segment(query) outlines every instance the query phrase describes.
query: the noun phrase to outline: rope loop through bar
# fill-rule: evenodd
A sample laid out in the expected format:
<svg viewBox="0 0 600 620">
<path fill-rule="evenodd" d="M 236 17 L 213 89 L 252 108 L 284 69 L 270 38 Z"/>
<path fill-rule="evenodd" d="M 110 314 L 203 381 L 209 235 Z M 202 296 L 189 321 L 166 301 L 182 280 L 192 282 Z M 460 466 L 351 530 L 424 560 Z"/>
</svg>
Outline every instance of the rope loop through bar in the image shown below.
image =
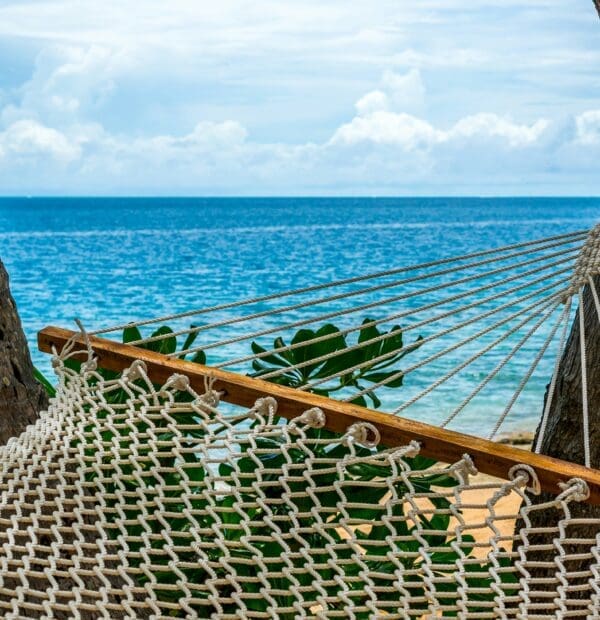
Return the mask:
<svg viewBox="0 0 600 620">
<path fill-rule="evenodd" d="M 511 467 L 508 473 L 509 479 L 510 479 L 520 486 L 526 488 L 531 493 L 535 495 L 540 495 L 541 491 L 541 488 L 538 477 L 534 469 L 530 465 L 523 463 Z"/>
<path fill-rule="evenodd" d="M 316 429 L 323 428 L 326 423 L 326 417 L 321 408 L 314 407 L 307 410 L 299 416 L 293 419 L 290 424 L 294 425 L 301 424 Z"/>
<path fill-rule="evenodd" d="M 147 378 L 147 367 L 145 363 L 141 360 L 134 360 L 129 367 L 122 372 L 122 376 L 128 381 L 134 381 L 139 379 L 143 379 Z"/>
<path fill-rule="evenodd" d="M 459 461 L 451 467 L 459 476 L 459 480 L 468 485 L 470 476 L 476 476 L 479 472 L 475 466 L 472 458 L 469 454 L 465 453 Z"/>
<path fill-rule="evenodd" d="M 374 425 L 367 422 L 353 423 L 347 430 L 342 441 L 347 445 L 354 443 L 367 448 L 374 448 L 379 444 L 381 437 L 378 429 Z"/>
<path fill-rule="evenodd" d="M 276 414 L 278 406 L 277 402 L 274 397 L 267 396 L 257 400 L 254 406 L 254 410 L 259 414 L 266 419 L 268 424 L 273 424 L 273 420 Z"/>
<path fill-rule="evenodd" d="M 565 482 L 558 483 L 565 497 L 569 497 L 575 501 L 582 502 L 588 499 L 590 495 L 589 487 L 585 481 L 579 478 L 573 478 Z"/>
</svg>

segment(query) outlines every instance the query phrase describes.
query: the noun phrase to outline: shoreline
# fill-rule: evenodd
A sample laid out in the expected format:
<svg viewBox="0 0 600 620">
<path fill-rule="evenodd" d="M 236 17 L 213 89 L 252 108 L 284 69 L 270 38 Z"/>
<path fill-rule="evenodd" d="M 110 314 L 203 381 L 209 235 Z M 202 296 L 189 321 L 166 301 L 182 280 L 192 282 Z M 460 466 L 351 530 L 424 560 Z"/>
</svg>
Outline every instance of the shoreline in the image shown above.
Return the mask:
<svg viewBox="0 0 600 620">
<path fill-rule="evenodd" d="M 524 450 L 531 450 L 535 434 L 533 431 L 511 431 L 509 432 L 503 433 L 494 439 L 497 443 L 504 444 L 520 448 Z"/>
</svg>

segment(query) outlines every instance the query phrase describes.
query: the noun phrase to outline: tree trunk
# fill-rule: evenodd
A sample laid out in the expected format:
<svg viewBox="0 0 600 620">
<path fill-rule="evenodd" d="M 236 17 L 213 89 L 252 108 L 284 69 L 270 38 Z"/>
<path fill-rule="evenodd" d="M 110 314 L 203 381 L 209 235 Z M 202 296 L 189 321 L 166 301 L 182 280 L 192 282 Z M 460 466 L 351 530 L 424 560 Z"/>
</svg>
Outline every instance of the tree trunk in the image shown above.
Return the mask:
<svg viewBox="0 0 600 620">
<path fill-rule="evenodd" d="M 35 379 L 33 367 L 26 340 L 17 311 L 16 306 L 9 289 L 8 274 L 0 260 L 0 444 L 6 443 L 10 437 L 20 434 L 28 424 L 33 423 L 37 418 L 39 411 L 47 407 L 48 400 L 45 390 Z"/>
<path fill-rule="evenodd" d="M 541 446 L 541 453 L 584 465 L 583 406 L 579 312 L 578 308 L 559 368 L 555 391 L 549 411 L 547 428 Z M 590 287 L 586 286 L 583 293 L 584 319 L 584 331 L 586 347 L 587 394 L 590 437 L 590 459 L 592 467 L 600 468 L 600 321 Z M 595 289 L 600 292 L 600 276 L 594 276 Z M 538 426 L 535 441 L 537 441 L 540 430 Z M 544 403 L 549 394 L 547 389 Z"/>
<path fill-rule="evenodd" d="M 584 454 L 583 407 L 579 312 L 578 308 L 559 366 L 555 390 L 549 410 L 547 427 L 541 445 L 541 453 L 575 463 L 585 464 Z M 583 293 L 584 325 L 587 378 L 587 392 L 589 423 L 590 461 L 592 467 L 600 468 L 600 321 L 590 287 L 586 286 Z M 529 542 L 533 545 L 551 544 L 553 539 L 558 534 L 557 521 L 565 516 L 560 508 L 530 512 L 532 528 L 545 527 L 553 529 L 545 534 L 529 535 Z M 533 569 L 532 576 L 536 579 L 554 576 L 558 567 L 555 563 L 556 549 L 536 550 L 535 561 L 549 563 Z M 572 501 L 569 506 L 572 518 L 600 518 L 600 506 L 593 506 L 585 502 Z M 568 538 L 595 540 L 598 533 L 597 525 L 576 524 L 568 526 Z M 588 570 L 592 559 L 584 557 L 578 561 L 569 563 L 568 570 Z M 543 492 L 540 496 L 529 495 L 533 504 L 552 501 L 554 496 Z M 585 598 L 591 596 L 589 589 L 583 589 L 572 598 Z M 600 292 L 600 276 L 594 276 L 595 289 Z M 526 525 L 520 519 L 517 524 L 517 530 Z M 538 427 L 534 443 L 535 447 L 541 428 Z M 544 406 L 548 396 L 548 387 L 544 400 Z"/>
</svg>

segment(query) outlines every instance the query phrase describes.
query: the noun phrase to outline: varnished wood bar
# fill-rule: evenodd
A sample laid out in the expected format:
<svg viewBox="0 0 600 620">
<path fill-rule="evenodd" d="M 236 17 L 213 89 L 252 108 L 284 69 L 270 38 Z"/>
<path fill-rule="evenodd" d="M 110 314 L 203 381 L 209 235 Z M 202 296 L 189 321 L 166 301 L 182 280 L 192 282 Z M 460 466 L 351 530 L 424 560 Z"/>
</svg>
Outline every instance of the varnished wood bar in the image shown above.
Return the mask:
<svg viewBox="0 0 600 620">
<path fill-rule="evenodd" d="M 551 493 L 559 493 L 558 483 L 577 477 L 586 481 L 590 490 L 589 503 L 600 504 L 600 471 L 546 456 L 423 423 L 376 411 L 257 379 L 162 355 L 158 353 L 92 336 L 90 340 L 100 367 L 120 372 L 137 359 L 145 362 L 149 377 L 156 383 L 164 383 L 174 372 L 189 376 L 191 386 L 198 392 L 204 391 L 205 377 L 215 379 L 214 389 L 222 393 L 222 400 L 250 408 L 259 397 L 272 396 L 278 401 L 278 414 L 290 419 L 313 407 L 319 407 L 326 415 L 326 428 L 342 434 L 351 424 L 362 421 L 371 423 L 379 430 L 382 444 L 389 447 L 404 445 L 413 440 L 419 441 L 423 455 L 448 463 L 456 462 L 466 453 L 470 455 L 478 471 L 507 480 L 509 470 L 515 465 L 526 463 L 536 471 L 542 489 Z M 72 336 L 85 348 L 83 337 L 75 332 L 51 326 L 41 330 L 38 335 L 39 350 L 46 352 L 59 351 Z"/>
</svg>

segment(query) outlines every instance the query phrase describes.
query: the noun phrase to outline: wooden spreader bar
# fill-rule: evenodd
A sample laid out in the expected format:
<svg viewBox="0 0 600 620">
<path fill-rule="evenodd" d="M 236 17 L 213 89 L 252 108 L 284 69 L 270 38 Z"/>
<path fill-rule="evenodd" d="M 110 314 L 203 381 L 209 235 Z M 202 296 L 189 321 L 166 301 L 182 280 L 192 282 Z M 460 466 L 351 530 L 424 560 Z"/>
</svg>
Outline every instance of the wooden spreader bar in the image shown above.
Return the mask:
<svg viewBox="0 0 600 620">
<path fill-rule="evenodd" d="M 600 471 L 498 443 L 362 407 L 264 381 L 174 358 L 143 349 L 91 336 L 90 341 L 100 367 L 120 372 L 136 360 L 141 360 L 146 364 L 149 377 L 158 384 L 164 383 L 174 372 L 188 376 L 192 388 L 201 393 L 204 389 L 206 376 L 215 379 L 214 389 L 222 393 L 222 400 L 250 408 L 258 398 L 272 395 L 278 402 L 277 414 L 292 419 L 312 407 L 319 407 L 326 415 L 326 428 L 343 434 L 352 423 L 369 422 L 379 430 L 382 444 L 388 447 L 404 445 L 413 440 L 419 441 L 422 455 L 444 462 L 451 463 L 461 459 L 465 453 L 469 454 L 479 472 L 508 480 L 508 471 L 515 465 L 526 463 L 536 471 L 542 489 L 554 494 L 560 491 L 558 483 L 577 477 L 586 481 L 590 490 L 589 504 L 600 504 Z M 70 338 L 75 337 L 76 341 L 84 345 L 84 338 L 75 332 L 52 326 L 39 331 L 38 348 L 44 352 L 60 351 Z"/>
</svg>

